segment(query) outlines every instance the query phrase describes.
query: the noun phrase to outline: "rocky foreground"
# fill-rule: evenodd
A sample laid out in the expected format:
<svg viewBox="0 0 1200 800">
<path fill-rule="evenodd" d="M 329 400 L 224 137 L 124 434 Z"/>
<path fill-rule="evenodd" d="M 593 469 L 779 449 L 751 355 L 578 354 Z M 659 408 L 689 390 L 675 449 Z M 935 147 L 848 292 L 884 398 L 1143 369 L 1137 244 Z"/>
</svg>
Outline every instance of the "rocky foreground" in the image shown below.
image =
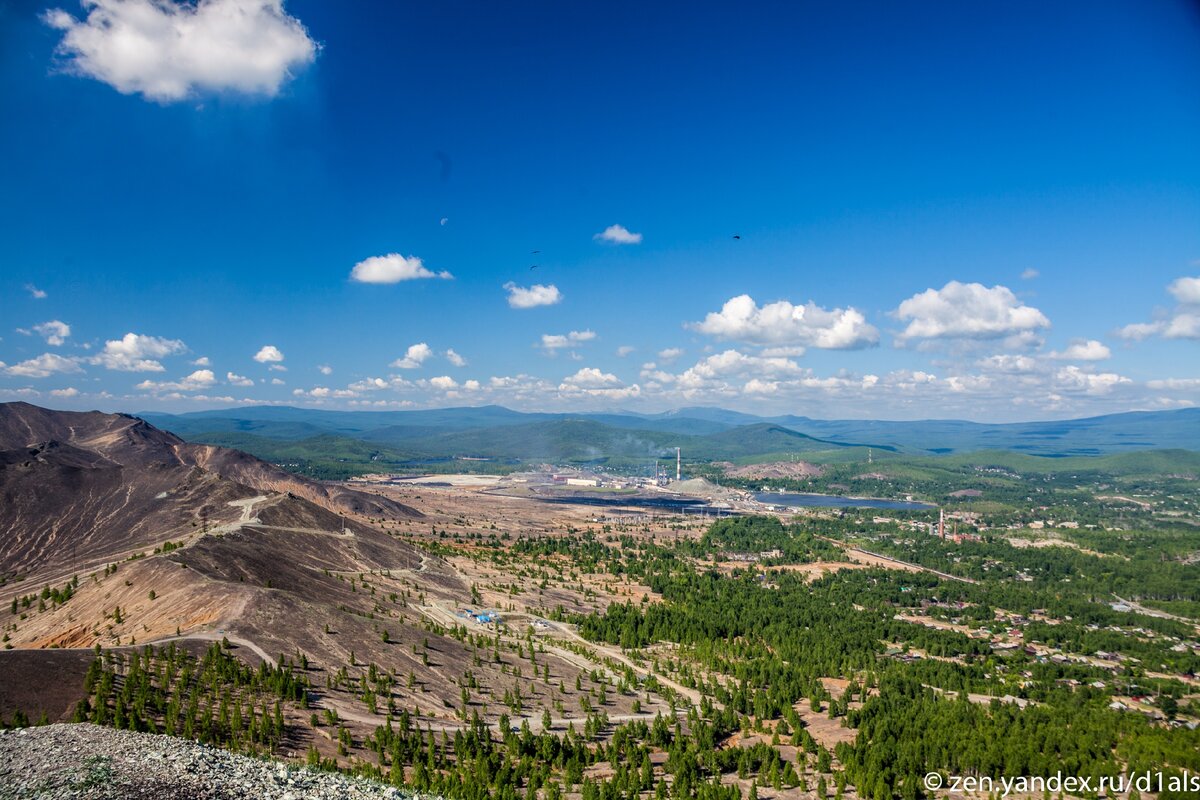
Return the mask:
<svg viewBox="0 0 1200 800">
<path fill-rule="evenodd" d="M 242 756 L 180 738 L 122 731 L 85 724 L 60 724 L 0 732 L 0 798 L 52 800 L 75 798 L 126 800 L 248 800 L 256 798 L 279 800 L 372 800 L 389 799 L 434 800 L 426 797 L 363 780 Z"/>
</svg>

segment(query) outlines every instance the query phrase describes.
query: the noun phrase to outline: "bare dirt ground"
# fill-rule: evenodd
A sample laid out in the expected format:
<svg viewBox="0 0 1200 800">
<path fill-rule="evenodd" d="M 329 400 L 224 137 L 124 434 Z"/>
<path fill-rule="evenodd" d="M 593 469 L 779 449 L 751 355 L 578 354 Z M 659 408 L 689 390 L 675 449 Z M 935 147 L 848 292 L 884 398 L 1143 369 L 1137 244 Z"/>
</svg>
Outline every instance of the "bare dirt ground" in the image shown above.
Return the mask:
<svg viewBox="0 0 1200 800">
<path fill-rule="evenodd" d="M 858 570 L 870 568 L 871 564 L 854 561 L 818 562 L 802 564 L 762 565 L 754 562 L 736 561 L 721 561 L 708 565 L 723 573 L 729 574 L 739 570 L 753 570 L 765 574 L 788 572 L 800 574 L 804 578 L 805 582 L 810 583 L 828 575 L 843 570 Z M 641 599 L 635 596 L 634 601 Z"/>
<path fill-rule="evenodd" d="M 818 477 L 824 473 L 822 466 L 802 461 L 787 461 L 738 466 L 728 463 L 716 464 L 724 468 L 725 474 L 731 477 L 745 478 L 780 479 L 792 479 L 814 477 Z"/>
</svg>

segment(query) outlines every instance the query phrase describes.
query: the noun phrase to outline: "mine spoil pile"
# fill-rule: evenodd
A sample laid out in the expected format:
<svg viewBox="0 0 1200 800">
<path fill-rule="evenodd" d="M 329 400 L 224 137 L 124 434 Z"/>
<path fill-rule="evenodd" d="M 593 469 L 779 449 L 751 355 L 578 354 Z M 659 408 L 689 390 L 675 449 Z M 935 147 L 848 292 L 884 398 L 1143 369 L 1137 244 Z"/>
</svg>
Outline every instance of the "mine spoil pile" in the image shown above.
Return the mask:
<svg viewBox="0 0 1200 800">
<path fill-rule="evenodd" d="M 73 798 L 128 800 L 247 800 L 252 797 L 275 800 L 371 800 L 388 799 L 438 800 L 432 796 L 420 795 L 356 778 L 292 767 L 280 763 L 238 755 L 190 741 L 166 736 L 116 730 L 84 724 L 57 724 L 0 732 L 0 798 L 54 800 Z"/>
</svg>

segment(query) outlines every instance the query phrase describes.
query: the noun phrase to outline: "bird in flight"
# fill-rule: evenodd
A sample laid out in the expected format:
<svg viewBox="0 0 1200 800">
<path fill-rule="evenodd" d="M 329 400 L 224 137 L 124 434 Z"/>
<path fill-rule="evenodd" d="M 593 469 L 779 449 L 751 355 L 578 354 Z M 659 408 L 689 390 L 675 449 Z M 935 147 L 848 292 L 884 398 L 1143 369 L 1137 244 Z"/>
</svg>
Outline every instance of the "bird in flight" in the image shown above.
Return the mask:
<svg viewBox="0 0 1200 800">
<path fill-rule="evenodd" d="M 740 240 L 742 237 L 738 234 L 736 234 L 731 237 L 735 240 Z"/>
<path fill-rule="evenodd" d="M 540 254 L 541 251 L 539 250 L 535 250 L 531 251 L 531 254 Z"/>
<path fill-rule="evenodd" d="M 531 265 L 530 268 L 530 270 L 538 269 L 539 267 L 539 265 Z"/>
</svg>

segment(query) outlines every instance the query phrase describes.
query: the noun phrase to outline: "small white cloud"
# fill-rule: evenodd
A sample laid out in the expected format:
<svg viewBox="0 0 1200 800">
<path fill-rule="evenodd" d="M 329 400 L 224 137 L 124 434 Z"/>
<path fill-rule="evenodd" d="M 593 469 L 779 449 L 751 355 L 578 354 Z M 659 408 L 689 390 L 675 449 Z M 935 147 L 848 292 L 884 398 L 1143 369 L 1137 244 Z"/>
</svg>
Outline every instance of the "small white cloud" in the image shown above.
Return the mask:
<svg viewBox="0 0 1200 800">
<path fill-rule="evenodd" d="M 1075 340 L 1064 350 L 1060 352 L 1052 352 L 1049 357 L 1061 360 L 1096 361 L 1111 358 L 1111 349 L 1097 340 Z"/>
<path fill-rule="evenodd" d="M 201 369 L 193 372 L 181 380 L 173 382 L 159 382 L 146 380 L 136 385 L 136 389 L 153 393 L 170 392 L 188 392 L 197 391 L 209 388 L 217 382 L 214 373 L 208 369 Z"/>
<path fill-rule="evenodd" d="M 806 352 L 806 348 L 798 346 L 777 346 L 763 348 L 759 354 L 766 357 L 797 358 L 803 356 Z"/>
<path fill-rule="evenodd" d="M 183 100 L 198 91 L 229 91 L 273 97 L 295 69 L 314 61 L 318 47 L 298 20 L 284 13 L 282 0 L 201 0 L 185 3 L 162 0 L 83 0 L 87 18 L 80 20 L 60 9 L 51 9 L 41 17 L 46 24 L 65 33 L 56 50 L 69 72 L 103 81 L 124 94 L 137 94 L 161 102 Z"/>
<path fill-rule="evenodd" d="M 982 359 L 977 363 L 980 367 L 990 372 L 996 372 L 1008 374 L 1026 374 L 1038 372 L 1041 366 L 1037 359 L 1028 355 L 1016 354 L 997 354 Z"/>
<path fill-rule="evenodd" d="M 616 353 L 617 356 L 622 358 L 626 357 L 632 353 L 635 352 L 636 348 L 628 345 L 624 345 L 617 348 Z"/>
<path fill-rule="evenodd" d="M 638 244 L 642 242 L 643 238 L 642 233 L 633 233 L 621 225 L 615 224 L 608 227 L 602 232 L 594 235 L 594 239 L 605 242 L 619 245 Z"/>
<path fill-rule="evenodd" d="M 182 341 L 137 334 L 131 332 L 116 340 L 108 340 L 100 354 L 91 358 L 90 362 L 103 366 L 111 370 L 133 372 L 161 372 L 165 369 L 158 359 L 183 352 L 187 349 Z"/>
<path fill-rule="evenodd" d="M 1169 285 L 1168 290 L 1176 299 L 1180 303 L 1188 305 L 1200 305 L 1200 277 L 1188 277 L 1184 276 L 1177 279 Z"/>
<path fill-rule="evenodd" d="M 275 345 L 265 345 L 252 357 L 256 362 L 265 364 L 272 363 L 278 363 L 284 361 L 284 355 Z"/>
<path fill-rule="evenodd" d="M 827 349 L 857 349 L 878 344 L 879 334 L 876 328 L 868 323 L 862 313 L 853 308 L 827 310 L 812 303 L 801 306 L 782 300 L 759 307 L 750 295 L 740 295 L 727 301 L 719 312 L 710 312 L 703 321 L 685 326 L 705 334 L 723 339 L 763 345 L 797 345 Z"/>
<path fill-rule="evenodd" d="M 1116 335 L 1120 338 L 1131 341 L 1142 341 L 1158 333 L 1161 333 L 1165 328 L 1165 322 L 1157 321 L 1159 322 L 1141 323 L 1134 323 L 1126 325 L 1116 331 Z"/>
<path fill-rule="evenodd" d="M 276 386 L 282 386 L 287 384 L 282 379 L 278 378 L 271 378 L 270 384 Z"/>
<path fill-rule="evenodd" d="M 449 222 L 448 218 L 444 217 L 440 219 L 439 224 L 441 226 L 445 226 Z"/>
<path fill-rule="evenodd" d="M 454 379 L 449 376 L 440 376 L 429 379 L 429 385 L 438 390 L 443 391 L 448 391 L 457 388 L 458 384 Z"/>
<path fill-rule="evenodd" d="M 1020 273 L 1021 280 L 1032 280 L 1037 278 L 1040 276 L 1040 272 L 1036 269 L 1032 268 L 1027 268 Z"/>
<path fill-rule="evenodd" d="M 236 374 L 230 371 L 231 372 L 227 372 L 226 378 L 227 382 L 234 386 L 247 387 L 254 385 L 254 381 L 247 377 Z"/>
<path fill-rule="evenodd" d="M 327 365 L 318 365 L 317 369 L 320 373 L 324 375 L 328 375 L 332 374 L 333 370 L 331 366 Z"/>
<path fill-rule="evenodd" d="M 580 368 L 575 374 L 563 379 L 562 387 L 569 389 L 597 389 L 622 386 L 622 382 L 614 375 L 610 373 L 605 373 L 596 368 L 590 367 Z"/>
<path fill-rule="evenodd" d="M 433 350 L 425 343 L 419 343 L 413 345 L 408 348 L 404 356 L 392 362 L 390 366 L 394 368 L 405 369 L 413 369 L 417 368 L 425 361 L 434 355 Z"/>
<path fill-rule="evenodd" d="M 1170 378 L 1166 379 L 1160 379 L 1150 380 L 1146 382 L 1146 386 L 1151 389 L 1158 390 L 1193 390 L 1200 389 L 1200 378 Z"/>
<path fill-rule="evenodd" d="M 422 279 L 453 279 L 452 273 L 446 271 L 434 272 L 426 268 L 420 258 L 415 256 L 405 257 L 395 252 L 386 255 L 370 257 L 360 262 L 353 267 L 350 277 L 352 281 L 374 284 L 392 284 L 404 281 Z"/>
<path fill-rule="evenodd" d="M 908 320 L 909 324 L 898 338 L 900 342 L 910 339 L 934 339 L 949 338 L 990 339 L 1033 332 L 1050 326 L 1050 320 L 1039 310 L 1021 303 L 1009 288 L 999 285 L 989 288 L 977 283 L 964 284 L 957 281 L 950 281 L 941 290 L 929 289 L 902 302 L 893 314 L 900 320 Z"/>
<path fill-rule="evenodd" d="M 201 357 L 192 361 L 191 364 L 195 366 L 202 367 L 206 367 L 211 366 L 211 360 L 207 357 Z"/>
<path fill-rule="evenodd" d="M 743 387 L 743 391 L 747 394 L 752 394 L 768 395 L 777 393 L 779 389 L 779 383 L 775 381 L 765 381 L 755 378 L 746 382 Z"/>
<path fill-rule="evenodd" d="M 44 299 L 48 296 L 46 292 L 40 289 L 31 283 L 28 283 L 24 285 L 25 290 L 30 293 L 33 298 L 38 299 Z"/>
<path fill-rule="evenodd" d="M 1180 304 L 1166 317 L 1152 322 L 1128 324 L 1115 333 L 1121 338 L 1132 341 L 1141 341 L 1158 334 L 1167 339 L 1200 339 L 1200 277 L 1185 276 L 1172 281 L 1167 288 Z"/>
<path fill-rule="evenodd" d="M 50 395 L 57 397 L 68 398 L 78 396 L 80 393 L 78 389 L 74 387 L 67 387 L 58 389 L 51 390 Z"/>
<path fill-rule="evenodd" d="M 445 351 L 445 357 L 454 367 L 465 367 L 467 364 L 467 360 L 453 349 L 452 348 Z"/>
<path fill-rule="evenodd" d="M 0 369 L 7 375 L 34 378 L 43 378 L 55 374 L 77 373 L 83 371 L 76 359 L 63 357 L 53 353 L 46 353 L 40 356 L 9 366 L 0 365 Z"/>
<path fill-rule="evenodd" d="M 1167 324 L 1162 335 L 1168 339 L 1200 339 L 1200 313 L 1177 313 Z"/>
<path fill-rule="evenodd" d="M 71 335 L 71 329 L 69 325 L 58 320 L 54 320 L 34 325 L 33 330 L 45 339 L 47 343 L 52 346 L 59 346 L 65 343 L 65 340 Z"/>
<path fill-rule="evenodd" d="M 306 397 L 319 400 L 330 399 L 345 399 L 358 397 L 358 393 L 352 389 L 332 389 L 328 387 L 319 386 L 307 391 L 300 389 L 293 389 L 292 395 L 298 397 Z"/>
<path fill-rule="evenodd" d="M 542 334 L 539 346 L 551 356 L 559 350 L 595 339 L 597 334 L 590 330 L 572 331 L 567 334 Z"/>
<path fill-rule="evenodd" d="M 524 309 L 561 303 L 562 296 L 556 285 L 546 285 L 536 284 L 530 287 L 521 287 L 512 282 L 508 282 L 502 287 L 508 291 L 507 301 L 510 307 L 518 309 Z"/>
<path fill-rule="evenodd" d="M 657 354 L 658 358 L 664 362 L 669 363 L 685 353 L 684 349 L 676 347 L 660 350 Z"/>
<path fill-rule="evenodd" d="M 1077 391 L 1091 395 L 1102 395 L 1110 392 L 1119 385 L 1132 383 L 1130 378 L 1114 373 L 1093 373 L 1074 365 L 1070 365 L 1062 368 L 1054 375 L 1059 388 L 1064 391 Z"/>
<path fill-rule="evenodd" d="M 368 378 L 354 383 L 349 386 L 350 390 L 360 391 L 376 391 L 385 389 L 389 387 L 389 381 L 381 378 Z"/>
</svg>

